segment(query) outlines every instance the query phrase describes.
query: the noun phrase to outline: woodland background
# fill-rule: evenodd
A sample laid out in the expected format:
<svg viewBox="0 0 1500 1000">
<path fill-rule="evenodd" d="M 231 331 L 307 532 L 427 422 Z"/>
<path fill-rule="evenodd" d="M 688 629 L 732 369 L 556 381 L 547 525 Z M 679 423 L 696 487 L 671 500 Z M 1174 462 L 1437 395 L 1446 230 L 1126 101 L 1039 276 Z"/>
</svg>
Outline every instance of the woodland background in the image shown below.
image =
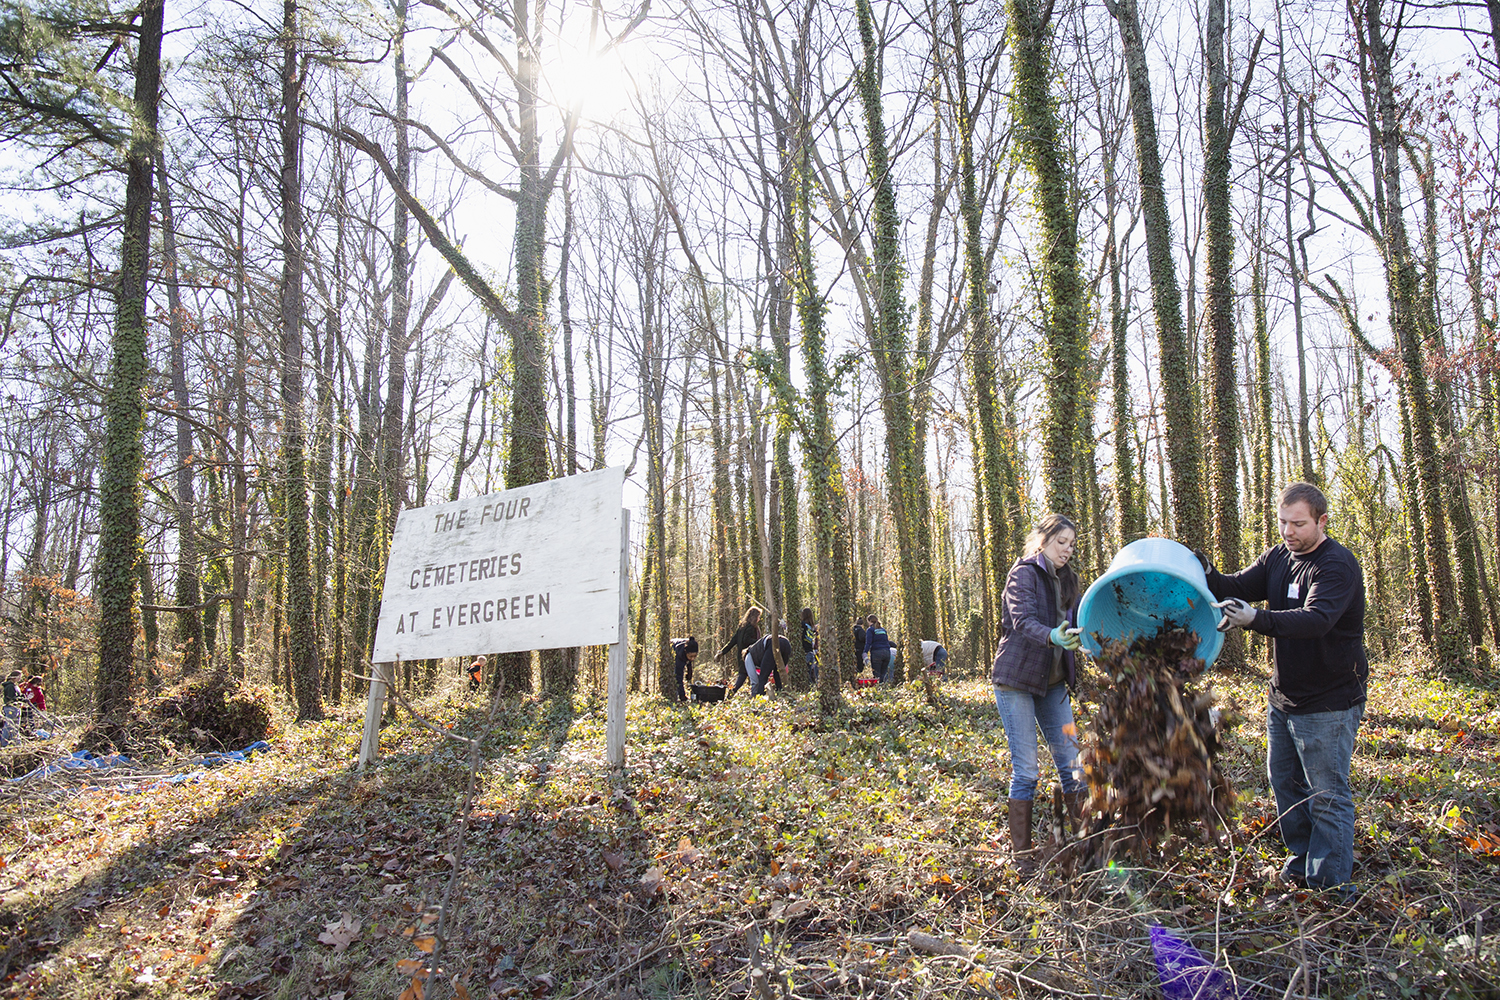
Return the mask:
<svg viewBox="0 0 1500 1000">
<path fill-rule="evenodd" d="M 1413 653 L 1447 671 L 1483 676 L 1499 629 L 1500 437 L 1496 354 L 1500 8 L 1470 3 L 1092 4 L 1037 2 L 451 2 L 179 4 L 7 3 L 0 21 L 2 135 L 0 553 L 6 664 L 44 675 L 55 706 L 119 721 L 136 695 L 210 669 L 275 685 L 307 720 L 363 689 L 387 542 L 400 509 L 625 463 L 637 519 L 632 686 L 670 691 L 669 637 L 691 632 L 716 647 L 751 602 L 790 620 L 807 604 L 824 624 L 825 660 L 853 672 L 848 622 L 876 611 L 915 663 L 921 639 L 939 637 L 976 676 L 991 655 L 997 589 L 1031 522 L 1050 509 L 1076 517 L 1085 581 L 1125 542 L 1150 533 L 1176 537 L 1234 569 L 1275 540 L 1275 491 L 1296 478 L 1321 484 L 1332 498 L 1331 529 L 1364 563 L 1375 654 Z M 489 683 L 548 695 L 601 684 L 602 650 L 506 656 Z M 407 687 L 430 686 L 455 664 L 404 664 Z M 837 705 L 839 672 L 824 670 L 819 702 Z M 1233 641 L 1226 664 L 1264 655 Z"/>
</svg>

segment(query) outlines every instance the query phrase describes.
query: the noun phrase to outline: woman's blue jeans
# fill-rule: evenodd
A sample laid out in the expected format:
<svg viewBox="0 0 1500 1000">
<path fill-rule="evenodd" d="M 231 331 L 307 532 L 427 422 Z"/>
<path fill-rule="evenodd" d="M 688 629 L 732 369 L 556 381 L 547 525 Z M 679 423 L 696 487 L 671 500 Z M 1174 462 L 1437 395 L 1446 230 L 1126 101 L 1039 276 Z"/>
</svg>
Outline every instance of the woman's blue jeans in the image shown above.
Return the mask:
<svg viewBox="0 0 1500 1000">
<path fill-rule="evenodd" d="M 1291 856 L 1282 871 L 1285 878 L 1304 879 L 1309 886 L 1344 889 L 1352 880 L 1355 811 L 1349 777 L 1355 740 L 1364 709 L 1362 704 L 1338 711 L 1292 715 L 1268 705 L 1268 774 L 1275 797 L 1282 837 Z"/>
<path fill-rule="evenodd" d="M 1084 787 L 1079 761 L 1079 746 L 1066 684 L 1058 684 L 1041 696 L 1018 690 L 995 687 L 995 695 L 999 714 L 1006 733 L 1012 768 L 1009 798 L 1029 800 L 1034 798 L 1039 775 L 1037 732 L 1039 728 L 1049 747 L 1065 793 L 1080 792 Z"/>
<path fill-rule="evenodd" d="M 870 666 L 873 674 L 878 681 L 882 683 L 886 681 L 892 658 L 891 648 L 878 649 L 868 652 Z"/>
</svg>

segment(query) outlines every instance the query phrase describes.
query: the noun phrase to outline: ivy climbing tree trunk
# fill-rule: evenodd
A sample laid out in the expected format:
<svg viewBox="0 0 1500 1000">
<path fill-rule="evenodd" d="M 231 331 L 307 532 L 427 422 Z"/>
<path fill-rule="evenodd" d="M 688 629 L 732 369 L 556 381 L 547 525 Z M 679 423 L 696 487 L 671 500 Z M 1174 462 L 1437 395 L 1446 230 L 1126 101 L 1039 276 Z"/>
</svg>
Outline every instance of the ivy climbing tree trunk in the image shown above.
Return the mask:
<svg viewBox="0 0 1500 1000">
<path fill-rule="evenodd" d="M 1424 553 L 1434 612 L 1435 651 L 1445 665 L 1465 661 L 1466 630 L 1459 608 L 1450 553 L 1447 512 L 1444 501 L 1443 459 L 1439 447 L 1433 395 L 1424 352 L 1423 312 L 1419 300 L 1418 265 L 1406 234 L 1401 164 L 1403 125 L 1395 94 L 1393 56 L 1384 21 L 1381 0 L 1365 0 L 1357 26 L 1376 112 L 1370 128 L 1378 140 L 1375 183 L 1391 323 L 1402 362 L 1424 531 Z"/>
<path fill-rule="evenodd" d="M 820 573 L 819 604 L 823 650 L 817 686 L 820 709 L 825 713 L 835 713 L 842 703 L 841 678 L 857 673 L 850 627 L 855 612 L 849 570 L 852 554 L 848 525 L 847 496 L 829 399 L 839 392 L 839 376 L 828 367 L 824 319 L 827 304 L 817 289 L 811 242 L 811 164 L 804 145 L 797 174 L 795 212 L 797 232 L 796 302 L 801 329 L 808 416 L 804 445 L 809 467 L 809 497 L 816 534 Z M 808 142 L 804 125 L 803 143 Z"/>
<path fill-rule="evenodd" d="M 1261 512 L 1256 534 L 1262 546 L 1269 547 L 1275 543 L 1277 526 L 1275 504 L 1273 405 L 1271 352 L 1265 283 L 1263 241 L 1258 239 L 1252 255 L 1251 295 L 1256 365 L 1253 398 L 1256 428 L 1255 464 L 1253 484 L 1253 500 Z"/>
<path fill-rule="evenodd" d="M 1213 541 L 1220 565 L 1232 570 L 1241 566 L 1238 466 L 1239 438 L 1239 407 L 1233 303 L 1233 235 L 1230 196 L 1230 148 L 1232 136 L 1226 103 L 1228 86 L 1225 45 L 1227 0 L 1209 0 L 1204 32 L 1208 94 L 1204 114 L 1205 167 L 1204 172 L 1204 202 L 1207 248 L 1207 321 L 1210 343 L 1212 395 L 1210 449 L 1213 507 Z M 1225 641 L 1222 656 L 1227 669 L 1242 667 L 1245 657 L 1244 634 L 1233 629 Z"/>
<path fill-rule="evenodd" d="M 1106 8 L 1117 23 L 1126 62 L 1149 271 L 1160 356 L 1162 397 L 1166 423 L 1167 453 L 1170 472 L 1171 511 L 1177 537 L 1191 547 L 1202 548 L 1207 542 L 1200 439 L 1196 420 L 1197 398 L 1181 310 L 1181 293 L 1176 280 L 1169 209 L 1167 205 L 1146 54 L 1136 0 L 1105 0 Z"/>
<path fill-rule="evenodd" d="M 283 510 L 285 546 L 286 604 L 289 666 L 295 688 L 298 722 L 323 718 L 319 648 L 316 633 L 310 557 L 310 533 L 305 454 L 303 363 L 304 277 L 300 111 L 303 76 L 298 40 L 298 0 L 283 0 L 282 99 L 280 189 L 282 217 L 283 268 L 280 298 Z"/>
<path fill-rule="evenodd" d="M 1112 347 L 1113 441 L 1115 457 L 1115 498 L 1117 514 L 1118 541 L 1121 546 L 1146 535 L 1146 520 L 1136 479 L 1134 443 L 1135 423 L 1129 382 L 1128 313 L 1122 300 L 1121 271 L 1113 222 L 1113 211 L 1107 224 L 1109 242 L 1107 263 L 1110 279 L 1110 314 Z"/>
<path fill-rule="evenodd" d="M 864 60 L 856 73 L 865 126 L 869 180 L 874 191 L 873 295 L 875 316 L 871 334 L 873 363 L 880 379 L 889 466 L 887 476 L 890 507 L 902 557 L 898 577 L 903 618 L 903 665 L 919 666 L 922 639 L 937 637 L 937 611 L 930 524 L 924 499 L 929 489 L 924 455 L 919 447 L 913 412 L 911 345 L 907 332 L 908 312 L 903 293 L 905 270 L 901 260 L 900 230 L 883 109 L 879 53 L 869 0 L 856 0 L 856 10 Z M 899 666 L 892 680 L 902 680 Z"/>
<path fill-rule="evenodd" d="M 998 375 L 989 307 L 988 269 L 983 247 L 984 236 L 973 145 L 978 99 L 971 101 L 963 42 L 962 5 L 956 2 L 951 7 L 953 56 L 957 112 L 960 212 L 963 224 L 965 283 L 969 320 L 967 355 L 976 434 L 985 520 L 985 560 L 986 592 L 999 597 L 1012 555 L 1010 536 L 1014 525 L 1020 521 L 1020 510 L 1010 508 L 1002 467 L 1008 459 L 1001 435 L 1001 416 L 997 395 Z"/>
<path fill-rule="evenodd" d="M 140 10 L 133 99 L 137 121 L 126 154 L 127 173 L 121 255 L 109 378 L 105 401 L 105 429 L 100 492 L 100 533 L 97 578 L 99 599 L 99 653 L 96 716 L 100 721 L 122 724 L 130 705 L 137 607 L 136 569 L 142 554 L 140 515 L 143 491 L 145 409 L 144 392 L 149 375 L 145 318 L 154 153 L 157 135 L 164 0 L 143 0 Z"/>
<path fill-rule="evenodd" d="M 1056 105 L 1050 86 L 1053 74 L 1046 19 L 1053 7 L 1049 2 L 1045 15 L 1034 0 L 1008 0 L 1009 34 L 1014 81 L 1013 98 L 1021 151 L 1035 182 L 1035 199 L 1042 226 L 1043 325 L 1048 364 L 1045 388 L 1048 405 L 1044 435 L 1044 473 L 1047 508 L 1078 520 L 1083 509 L 1074 481 L 1079 415 L 1079 400 L 1085 363 L 1086 298 L 1079 272 L 1076 218 L 1070 200 L 1071 180 L 1059 131 Z"/>
</svg>

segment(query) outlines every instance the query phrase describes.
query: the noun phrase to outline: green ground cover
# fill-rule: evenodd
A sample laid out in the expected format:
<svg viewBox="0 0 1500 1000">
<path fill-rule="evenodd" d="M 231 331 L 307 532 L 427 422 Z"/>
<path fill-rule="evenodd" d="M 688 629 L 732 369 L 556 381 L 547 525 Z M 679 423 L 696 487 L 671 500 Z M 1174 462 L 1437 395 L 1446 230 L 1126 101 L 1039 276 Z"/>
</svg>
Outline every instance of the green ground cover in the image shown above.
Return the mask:
<svg viewBox="0 0 1500 1000">
<path fill-rule="evenodd" d="M 1183 830 L 1151 857 L 1088 873 L 1053 864 L 1028 881 L 1017 876 L 1004 845 L 1005 745 L 987 685 L 949 682 L 931 702 L 919 686 L 853 693 L 840 716 L 821 718 L 810 695 L 689 708 L 633 699 L 624 775 L 603 768 L 603 705 L 508 701 L 486 725 L 486 706 L 451 694 L 419 706 L 431 728 L 403 716 L 382 732 L 382 764 L 361 775 L 354 767 L 361 713 L 356 705 L 325 724 L 283 727 L 268 753 L 186 784 L 59 779 L 6 787 L 0 836 L 0 997 L 408 998 L 469 997 L 1160 996 L 1147 933 L 1154 922 L 1177 930 L 1234 974 L 1246 996 L 1500 996 L 1500 826 L 1500 699 L 1493 690 L 1441 679 L 1404 664 L 1378 664 L 1355 760 L 1358 901 L 1346 906 L 1322 894 L 1289 893 L 1269 876 L 1282 857 L 1263 771 L 1262 679 L 1216 677 L 1221 696 L 1246 712 L 1220 757 L 1241 796 L 1229 838 L 1207 844 Z M 458 824 L 469 781 L 469 748 L 447 735 L 482 739 L 470 824 Z M 160 759 L 153 771 L 187 768 L 191 761 Z"/>
</svg>

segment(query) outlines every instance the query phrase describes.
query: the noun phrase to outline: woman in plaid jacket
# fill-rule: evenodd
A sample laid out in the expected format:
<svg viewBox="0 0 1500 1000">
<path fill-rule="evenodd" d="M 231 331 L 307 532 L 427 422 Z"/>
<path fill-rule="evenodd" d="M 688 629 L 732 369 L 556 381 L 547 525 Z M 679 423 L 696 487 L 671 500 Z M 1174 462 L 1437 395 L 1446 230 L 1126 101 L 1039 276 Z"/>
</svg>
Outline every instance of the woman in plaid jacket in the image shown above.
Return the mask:
<svg viewBox="0 0 1500 1000">
<path fill-rule="evenodd" d="M 991 673 L 997 705 L 1006 734 L 1012 769 L 1009 793 L 1009 828 L 1018 866 L 1027 869 L 1035 866 L 1030 858 L 1033 803 L 1039 774 L 1037 730 L 1045 738 L 1060 776 L 1069 813 L 1075 820 L 1081 808 L 1084 787 L 1079 766 L 1079 749 L 1068 692 L 1076 683 L 1075 653 L 1081 641 L 1070 627 L 1076 620 L 1080 590 L 1076 574 L 1070 564 L 1077 536 L 1076 525 L 1064 515 L 1053 513 L 1045 516 L 1028 538 L 1023 555 L 1009 570 L 1001 603 L 1001 640 Z"/>
</svg>

